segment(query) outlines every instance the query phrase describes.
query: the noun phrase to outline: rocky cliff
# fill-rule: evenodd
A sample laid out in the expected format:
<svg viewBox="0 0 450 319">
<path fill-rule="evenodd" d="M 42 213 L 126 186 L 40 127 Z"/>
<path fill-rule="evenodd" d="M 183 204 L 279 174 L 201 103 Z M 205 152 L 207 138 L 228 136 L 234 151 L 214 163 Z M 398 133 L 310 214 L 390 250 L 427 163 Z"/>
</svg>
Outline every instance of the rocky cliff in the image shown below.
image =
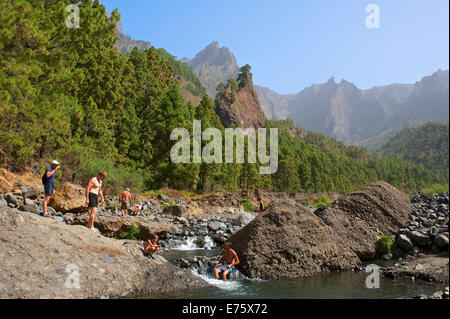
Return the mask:
<svg viewBox="0 0 450 319">
<path fill-rule="evenodd" d="M 216 104 L 215 111 L 219 116 L 224 127 L 230 127 L 234 124 L 243 128 L 260 128 L 265 126 L 265 116 L 263 112 L 249 72 L 246 72 L 240 76 L 240 82 L 237 88 L 229 83 L 218 92 L 216 99 Z"/>
</svg>

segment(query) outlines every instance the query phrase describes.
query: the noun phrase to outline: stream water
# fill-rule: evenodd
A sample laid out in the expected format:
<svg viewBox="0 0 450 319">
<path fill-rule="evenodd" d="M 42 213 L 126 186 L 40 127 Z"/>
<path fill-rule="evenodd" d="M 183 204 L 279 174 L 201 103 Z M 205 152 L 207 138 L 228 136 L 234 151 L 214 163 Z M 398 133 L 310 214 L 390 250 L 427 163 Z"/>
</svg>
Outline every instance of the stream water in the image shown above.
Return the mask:
<svg viewBox="0 0 450 319">
<path fill-rule="evenodd" d="M 232 280 L 225 282 L 215 279 L 212 273 L 200 275 L 193 269 L 192 274 L 200 277 L 210 283 L 209 287 L 179 291 L 171 295 L 165 295 L 164 298 L 200 299 L 231 298 L 245 298 L 249 299 L 260 298 L 278 298 L 282 299 L 297 298 L 319 298 L 328 299 L 355 298 L 360 299 L 411 298 L 420 294 L 430 295 L 439 290 L 443 290 L 444 284 L 428 282 L 417 280 L 380 278 L 380 289 L 367 289 L 365 283 L 368 273 L 358 271 L 334 272 L 296 279 L 272 280 L 249 279 L 236 270 L 233 274 Z M 188 258 L 196 256 L 216 256 L 221 254 L 221 248 L 211 247 L 207 249 L 198 249 L 192 240 L 174 249 L 160 252 L 168 261 L 180 258 Z"/>
</svg>

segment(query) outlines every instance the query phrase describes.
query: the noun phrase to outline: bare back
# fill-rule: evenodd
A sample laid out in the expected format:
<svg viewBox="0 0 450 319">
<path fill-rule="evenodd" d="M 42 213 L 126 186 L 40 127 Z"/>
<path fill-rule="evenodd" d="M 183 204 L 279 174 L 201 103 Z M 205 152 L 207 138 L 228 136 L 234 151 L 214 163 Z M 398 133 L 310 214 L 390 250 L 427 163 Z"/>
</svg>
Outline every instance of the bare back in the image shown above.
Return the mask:
<svg viewBox="0 0 450 319">
<path fill-rule="evenodd" d="M 129 201 L 131 199 L 131 195 L 130 192 L 126 191 L 123 191 L 120 196 L 120 200 L 123 201 Z"/>
</svg>

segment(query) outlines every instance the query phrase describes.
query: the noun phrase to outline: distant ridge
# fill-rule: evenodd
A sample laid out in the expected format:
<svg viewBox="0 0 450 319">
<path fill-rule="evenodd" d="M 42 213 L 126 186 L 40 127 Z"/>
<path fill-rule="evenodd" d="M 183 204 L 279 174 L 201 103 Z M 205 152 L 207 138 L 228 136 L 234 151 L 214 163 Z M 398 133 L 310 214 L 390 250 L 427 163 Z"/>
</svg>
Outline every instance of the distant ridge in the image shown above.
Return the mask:
<svg viewBox="0 0 450 319">
<path fill-rule="evenodd" d="M 430 75 L 424 77 L 414 84 L 395 84 L 374 87 L 367 90 L 360 90 L 353 84 L 344 80 L 337 84 L 333 77 L 325 83 L 310 86 L 296 94 L 281 95 L 265 87 L 255 86 L 263 109 L 268 118 L 281 119 L 292 118 L 295 123 L 309 130 L 317 131 L 342 141 L 348 145 L 366 146 L 371 147 L 383 144 L 388 138 L 392 136 L 400 129 L 409 125 L 419 125 L 431 120 L 444 122 L 448 122 L 449 114 L 449 70 L 439 70 Z"/>
</svg>

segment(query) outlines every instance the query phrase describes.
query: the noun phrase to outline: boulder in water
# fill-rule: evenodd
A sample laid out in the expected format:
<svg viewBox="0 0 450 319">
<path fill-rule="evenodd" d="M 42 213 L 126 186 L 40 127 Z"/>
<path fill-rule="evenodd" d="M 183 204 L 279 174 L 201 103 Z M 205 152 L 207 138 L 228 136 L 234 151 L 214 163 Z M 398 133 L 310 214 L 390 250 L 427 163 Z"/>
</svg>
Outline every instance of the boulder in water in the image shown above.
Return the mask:
<svg viewBox="0 0 450 319">
<path fill-rule="evenodd" d="M 370 185 L 348 195 L 341 197 L 330 205 L 322 208 L 317 209 L 314 213 L 326 224 L 331 227 L 336 234 L 351 247 L 354 252 L 359 256 L 361 260 L 370 260 L 374 258 L 376 254 L 376 242 L 381 235 L 394 235 L 407 221 L 412 211 L 412 205 L 407 195 L 385 182 L 377 182 Z"/>
<path fill-rule="evenodd" d="M 350 269 L 360 264 L 359 259 L 349 246 L 345 243 L 318 217 L 301 205 L 290 200 L 285 200 L 271 204 L 264 214 L 259 215 L 248 224 L 233 235 L 229 239 L 240 260 L 239 270 L 248 277 L 268 279 L 287 278 L 312 275 L 325 271 Z"/>
</svg>

